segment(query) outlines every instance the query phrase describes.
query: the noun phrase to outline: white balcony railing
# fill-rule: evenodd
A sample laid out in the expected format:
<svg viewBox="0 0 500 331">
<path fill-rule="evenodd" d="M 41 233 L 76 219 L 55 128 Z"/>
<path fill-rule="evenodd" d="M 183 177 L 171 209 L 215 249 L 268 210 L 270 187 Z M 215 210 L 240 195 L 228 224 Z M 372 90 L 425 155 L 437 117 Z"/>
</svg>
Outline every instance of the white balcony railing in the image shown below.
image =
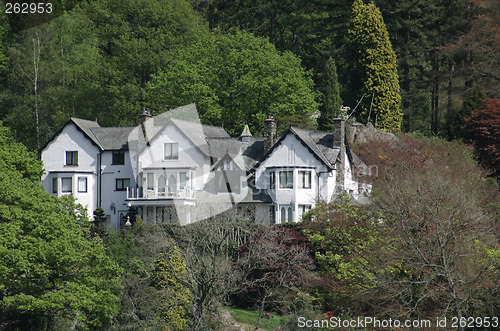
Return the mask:
<svg viewBox="0 0 500 331">
<path fill-rule="evenodd" d="M 127 189 L 127 200 L 133 200 L 144 199 L 148 200 L 169 199 L 194 199 L 194 191 L 187 187 L 182 189 L 174 190 L 169 190 L 168 188 L 164 191 L 149 189 L 129 187 Z"/>
</svg>

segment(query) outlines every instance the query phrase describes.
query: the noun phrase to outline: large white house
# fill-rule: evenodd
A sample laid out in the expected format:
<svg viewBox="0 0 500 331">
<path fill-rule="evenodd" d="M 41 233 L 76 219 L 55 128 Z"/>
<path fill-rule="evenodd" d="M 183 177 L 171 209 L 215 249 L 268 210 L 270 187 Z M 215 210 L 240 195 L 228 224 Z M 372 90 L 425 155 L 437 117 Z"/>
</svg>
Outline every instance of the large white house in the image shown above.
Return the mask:
<svg viewBox="0 0 500 331">
<path fill-rule="evenodd" d="M 42 147 L 41 156 L 46 172 L 41 181 L 46 191 L 58 196 L 72 194 L 87 209 L 90 216 L 97 207 L 102 207 L 114 228 L 121 227 L 131 211 L 137 212 L 145 222 L 163 222 L 176 221 L 186 224 L 210 217 L 244 218 L 267 224 L 301 221 L 302 214 L 313 208 L 320 201 L 329 201 L 344 191 L 355 199 L 369 193 L 369 186 L 358 181 L 355 175 L 356 163 L 362 166 L 362 162 L 350 151 L 345 138 L 344 120 L 336 118 L 333 132 L 314 132 L 292 127 L 278 140 L 276 123 L 270 114 L 264 122 L 264 138 L 252 137 L 247 125 L 239 138 L 230 137 L 223 128 L 199 124 L 195 105 L 188 105 L 154 117 L 147 110 L 141 115 L 137 127 L 102 127 L 95 121 L 72 118 Z"/>
</svg>

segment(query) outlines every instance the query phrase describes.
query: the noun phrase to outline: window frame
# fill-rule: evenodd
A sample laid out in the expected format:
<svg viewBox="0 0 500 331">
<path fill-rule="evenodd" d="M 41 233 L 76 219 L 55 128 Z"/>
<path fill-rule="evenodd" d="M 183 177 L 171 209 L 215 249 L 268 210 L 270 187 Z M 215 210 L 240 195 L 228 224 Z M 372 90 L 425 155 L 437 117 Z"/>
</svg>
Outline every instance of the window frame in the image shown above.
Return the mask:
<svg viewBox="0 0 500 331">
<path fill-rule="evenodd" d="M 312 176 L 311 171 L 305 170 L 300 170 L 299 172 L 298 170 L 299 184 L 298 182 L 299 186 L 297 187 L 304 189 L 311 189 L 312 185 L 311 182 Z M 307 177 L 307 181 L 306 179 Z"/>
<path fill-rule="evenodd" d="M 155 176 L 154 173 L 147 173 L 146 176 L 146 189 L 149 190 L 154 190 L 155 186 L 155 179 L 154 181 Z"/>
<path fill-rule="evenodd" d="M 279 188 L 282 189 L 294 189 L 293 170 L 281 170 L 283 171 L 279 171 Z"/>
<path fill-rule="evenodd" d="M 179 143 L 164 143 L 164 160 L 169 161 L 174 160 L 178 160 L 179 158 Z M 169 154 L 167 154 L 167 150 L 168 150 Z"/>
<path fill-rule="evenodd" d="M 73 193 L 73 178 L 71 177 L 62 177 L 61 180 L 61 193 Z M 70 185 L 70 189 L 69 190 L 65 190 L 65 182 L 68 182 L 69 180 Z"/>
<path fill-rule="evenodd" d="M 114 150 L 116 151 L 112 151 L 112 161 L 111 165 L 125 165 L 125 151 L 121 150 Z"/>
<path fill-rule="evenodd" d="M 59 178 L 56 177 L 52 178 L 52 192 L 53 194 L 57 194 L 58 192 L 58 179 Z"/>
<path fill-rule="evenodd" d="M 276 172 L 274 171 L 273 170 L 270 174 L 270 188 L 271 190 L 275 190 L 276 188 Z"/>
<path fill-rule="evenodd" d="M 179 187 L 180 189 L 184 189 L 187 185 L 188 187 L 188 181 L 187 172 L 179 172 Z"/>
<path fill-rule="evenodd" d="M 77 192 L 80 193 L 87 193 L 88 191 L 88 178 L 86 177 L 78 177 L 77 184 Z M 81 190 L 81 185 L 83 179 L 84 186 L 84 190 Z"/>
<path fill-rule="evenodd" d="M 66 151 L 65 167 L 66 166 L 78 166 L 78 151 Z"/>
<path fill-rule="evenodd" d="M 130 188 L 130 178 L 116 178 L 115 181 L 115 191 L 126 191 L 129 186 Z M 125 185 L 126 181 L 128 181 L 128 185 Z M 120 187 L 119 188 L 119 183 L 121 183 Z"/>
</svg>

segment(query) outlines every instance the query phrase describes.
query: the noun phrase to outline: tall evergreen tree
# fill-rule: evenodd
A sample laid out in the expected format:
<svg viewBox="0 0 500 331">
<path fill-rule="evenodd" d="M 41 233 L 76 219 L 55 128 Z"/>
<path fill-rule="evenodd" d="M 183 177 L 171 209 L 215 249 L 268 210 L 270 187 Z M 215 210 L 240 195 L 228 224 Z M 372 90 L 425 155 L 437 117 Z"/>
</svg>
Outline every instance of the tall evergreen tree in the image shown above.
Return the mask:
<svg viewBox="0 0 500 331">
<path fill-rule="evenodd" d="M 352 92 L 357 96 L 366 95 L 374 96 L 366 98 L 358 112 L 362 118 L 377 122 L 377 126 L 382 129 L 392 131 L 401 130 L 402 114 L 400 107 L 401 99 L 396 59 L 381 12 L 374 3 L 364 4 L 362 0 L 355 0 L 352 7 L 351 25 L 349 30 L 350 44 L 353 58 L 351 85 Z M 369 110 L 373 108 L 372 115 Z M 373 99 L 372 106 L 369 102 Z"/>
<path fill-rule="evenodd" d="M 342 106 L 342 100 L 340 96 L 340 88 L 338 80 L 336 65 L 335 61 L 330 57 L 327 62 L 325 66 L 325 80 L 324 93 L 323 104 L 321 108 L 321 115 L 318 121 L 318 125 L 320 130 L 326 131 L 332 129 L 333 125 L 333 119 L 336 117 Z"/>
<path fill-rule="evenodd" d="M 470 117 L 474 110 L 478 109 L 482 104 L 483 100 L 486 99 L 486 96 L 481 89 L 476 87 L 467 94 L 461 108 L 457 111 L 452 113 L 447 114 L 446 130 L 446 134 L 448 139 L 456 139 L 461 137 L 463 133 L 462 127 L 465 123 L 465 119 Z"/>
</svg>

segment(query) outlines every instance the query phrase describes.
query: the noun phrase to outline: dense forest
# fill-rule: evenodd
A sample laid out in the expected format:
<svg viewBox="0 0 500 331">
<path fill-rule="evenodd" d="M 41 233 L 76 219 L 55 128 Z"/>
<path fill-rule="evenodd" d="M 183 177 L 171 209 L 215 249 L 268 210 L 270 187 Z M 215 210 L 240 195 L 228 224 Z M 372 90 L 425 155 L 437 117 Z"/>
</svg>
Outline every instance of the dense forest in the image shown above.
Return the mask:
<svg viewBox="0 0 500 331">
<path fill-rule="evenodd" d="M 2 10 L 0 24 L 0 330 L 218 330 L 227 326 L 222 311 L 235 308 L 256 312 L 255 326 L 269 327 L 264 317 L 272 315 L 282 330 L 299 329 L 296 318 L 320 319 L 366 316 L 404 320 L 500 316 L 500 208 L 498 181 L 500 174 L 500 3 L 496 0 L 371 0 L 253 0 L 89 0 L 57 2 L 59 14 L 49 21 L 19 28 Z M 271 227 L 240 222 L 229 214 L 224 222 L 209 220 L 188 226 L 143 224 L 139 216 L 131 227 L 116 233 L 104 227 L 71 198 L 60 200 L 44 192 L 39 182 L 44 169 L 35 152 L 72 116 L 98 121 L 103 126 L 133 125 L 144 107 L 158 114 L 189 103 L 196 103 L 203 123 L 224 127 L 232 135 L 238 135 L 247 123 L 255 136 L 262 133 L 261 122 L 271 112 L 283 133 L 290 125 L 327 131 L 342 107 L 349 107 L 350 118 L 396 134 L 397 139 L 353 144 L 352 148 L 366 164 L 379 168 L 378 176 L 368 179 L 373 183 L 372 204 L 364 207 L 351 204 L 347 196 L 319 204 L 305 216 L 302 223 Z"/>
<path fill-rule="evenodd" d="M 289 1 L 148 0 L 133 1 L 66 1 L 66 13 L 47 23 L 14 33 L 5 14 L 0 17 L 1 34 L 0 55 L 0 119 L 14 131 L 21 141 L 31 148 L 39 147 L 71 116 L 96 119 L 103 125 L 132 125 L 144 106 L 158 113 L 192 102 L 198 103 L 202 121 L 227 128 L 231 134 L 239 133 L 247 122 L 253 132 L 259 133 L 261 120 L 266 112 L 273 112 L 284 128 L 291 124 L 313 127 L 319 123 L 321 129 L 328 129 L 331 113 L 338 111 L 335 102 L 354 108 L 364 95 L 355 115 L 360 120 L 366 121 L 371 104 L 375 115 L 369 118 L 374 123 L 378 114 L 378 127 L 459 139 L 463 122 L 484 98 L 499 98 L 500 6 L 495 0 L 391 1 L 378 0 L 364 5 L 362 1 L 342 0 Z M 323 115 L 315 122 L 317 110 Z"/>
</svg>

